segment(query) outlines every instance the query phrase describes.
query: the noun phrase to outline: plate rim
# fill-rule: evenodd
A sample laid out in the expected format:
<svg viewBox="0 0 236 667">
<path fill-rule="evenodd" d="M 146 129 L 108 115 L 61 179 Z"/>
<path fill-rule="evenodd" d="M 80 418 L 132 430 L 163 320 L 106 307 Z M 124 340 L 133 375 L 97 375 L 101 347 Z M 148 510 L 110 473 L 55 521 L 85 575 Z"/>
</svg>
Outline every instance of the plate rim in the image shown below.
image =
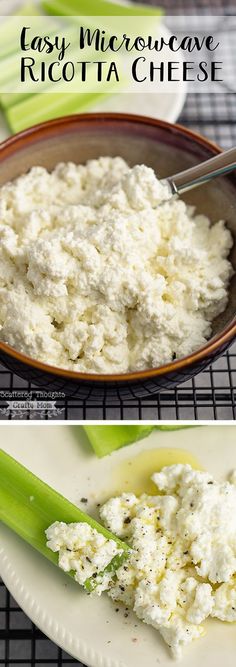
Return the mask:
<svg viewBox="0 0 236 667">
<path fill-rule="evenodd" d="M 14 568 L 3 546 L 0 546 L 1 576 L 3 583 L 14 598 L 23 611 L 36 626 L 41 630 L 44 635 L 77 660 L 82 662 L 88 667 L 128 667 L 125 663 L 118 659 L 109 657 L 94 649 L 83 640 L 76 638 L 59 622 L 44 608 L 36 600 Z"/>
</svg>

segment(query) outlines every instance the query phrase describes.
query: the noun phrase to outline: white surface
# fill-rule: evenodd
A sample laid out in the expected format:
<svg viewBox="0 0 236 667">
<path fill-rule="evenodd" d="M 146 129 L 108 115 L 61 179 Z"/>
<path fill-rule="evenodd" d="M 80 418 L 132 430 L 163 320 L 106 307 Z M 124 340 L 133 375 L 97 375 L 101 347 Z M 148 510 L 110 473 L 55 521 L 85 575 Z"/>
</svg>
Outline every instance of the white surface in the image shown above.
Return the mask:
<svg viewBox="0 0 236 667">
<path fill-rule="evenodd" d="M 115 613 L 115 607 L 105 595 L 100 599 L 89 598 L 75 583 L 36 553 L 5 527 L 0 528 L 0 554 L 1 574 L 8 588 L 19 604 L 43 632 L 76 658 L 94 667 L 143 667 L 144 663 L 151 667 L 155 667 L 160 664 L 164 667 L 170 667 L 174 664 L 157 632 L 143 625 L 132 615 L 125 619 L 123 613 Z M 76 439 L 72 428 L 67 426 L 12 426 L 1 427 L 1 446 L 39 476 L 75 503 L 83 496 L 89 497 L 91 502 L 87 511 L 91 510 L 93 504 L 104 499 L 104 494 L 113 494 L 112 476 L 118 464 L 135 456 L 146 448 L 167 447 L 185 448 L 198 458 L 199 462 L 218 478 L 224 477 L 236 465 L 235 426 L 209 426 L 170 433 L 157 432 L 137 444 L 123 449 L 101 460 L 96 459 L 88 447 L 83 433 Z M 204 662 L 210 667 L 220 667 L 225 664 L 229 667 L 234 667 L 236 643 L 235 625 L 229 625 L 213 620 L 207 623 L 207 635 L 187 649 L 181 662 L 181 667 L 197 667 Z"/>
</svg>

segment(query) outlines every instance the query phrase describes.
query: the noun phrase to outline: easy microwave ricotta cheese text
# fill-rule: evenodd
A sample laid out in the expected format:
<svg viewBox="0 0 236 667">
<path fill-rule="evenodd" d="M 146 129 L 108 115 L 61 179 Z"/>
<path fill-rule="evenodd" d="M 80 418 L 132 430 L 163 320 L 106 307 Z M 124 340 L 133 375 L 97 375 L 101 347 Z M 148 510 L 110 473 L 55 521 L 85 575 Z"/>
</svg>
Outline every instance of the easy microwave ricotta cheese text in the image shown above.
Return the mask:
<svg viewBox="0 0 236 667">
<path fill-rule="evenodd" d="M 198 215 L 179 198 L 170 199 L 167 186 L 156 178 L 153 170 L 143 165 L 137 165 L 132 169 L 120 158 L 103 157 L 83 165 L 59 163 L 52 173 L 41 167 L 36 167 L 0 189 L 0 339 L 29 356 L 56 366 L 83 372 L 106 373 L 140 370 L 156 366 L 187 355 L 204 344 L 211 333 L 211 321 L 226 307 L 228 282 L 233 271 L 227 258 L 233 239 L 222 220 L 211 226 L 208 217 Z"/>
</svg>

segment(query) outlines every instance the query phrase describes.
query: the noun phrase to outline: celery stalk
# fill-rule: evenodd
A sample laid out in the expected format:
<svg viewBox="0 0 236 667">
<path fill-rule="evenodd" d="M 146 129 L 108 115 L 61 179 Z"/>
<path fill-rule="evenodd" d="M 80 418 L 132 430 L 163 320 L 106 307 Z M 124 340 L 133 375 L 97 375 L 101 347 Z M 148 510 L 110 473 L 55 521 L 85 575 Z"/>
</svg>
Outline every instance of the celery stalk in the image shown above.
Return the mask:
<svg viewBox="0 0 236 667">
<path fill-rule="evenodd" d="M 19 39 L 19 34 L 18 29 L 15 23 L 10 18 L 6 18 L 0 28 L 0 59 L 1 59 L 17 51 Z M 14 12 L 13 16 L 36 16 L 41 17 L 42 13 L 34 3 L 27 3 L 21 7 L 19 11 Z M 45 24 L 45 17 L 42 17 L 43 21 L 42 25 L 46 25 Z M 39 26 L 41 25 L 40 21 Z"/>
<path fill-rule="evenodd" d="M 191 425 L 172 425 L 174 426 L 159 425 L 131 426 L 133 425 L 123 426 L 99 426 L 83 426 L 92 447 L 95 453 L 98 457 L 102 457 L 112 453 L 115 450 L 133 443 L 149 435 L 154 430 L 158 430 L 169 431 L 187 428 L 191 428 Z M 72 428 L 76 430 L 79 428 L 75 426 Z"/>
<path fill-rule="evenodd" d="M 6 88 L 6 83 L 8 87 L 6 91 L 14 90 L 19 80 L 19 54 L 17 50 L 17 42 L 16 45 L 15 52 L 11 53 L 7 58 L 3 58 L 2 65 L 0 72 L 0 90 Z M 75 26 L 71 26 L 65 30 L 58 30 L 55 26 L 55 20 L 50 19 L 52 26 L 49 21 L 49 26 L 52 31 L 52 35 L 56 34 L 59 40 L 64 37 L 67 41 L 67 42 L 76 40 L 77 31 Z M 39 32 L 47 27 L 48 20 L 44 16 L 43 22 L 38 23 Z M 56 59 L 54 53 L 47 58 L 48 65 Z M 40 75 L 40 59 L 38 65 L 35 69 L 35 75 Z M 71 53 L 71 57 L 76 58 L 77 51 L 75 48 Z M 89 53 L 89 49 L 84 51 L 84 57 L 86 58 Z M 0 49 L 0 55 L 1 53 L 1 47 Z"/>
<path fill-rule="evenodd" d="M 20 102 L 22 102 L 26 99 L 30 97 L 31 95 L 27 93 L 0 93 L 0 104 L 2 109 L 5 110 L 14 105 Z"/>
<path fill-rule="evenodd" d="M 100 93 L 75 94 L 69 93 L 43 93 L 30 96 L 25 100 L 6 109 L 6 117 L 10 127 L 13 132 L 18 132 L 35 124 L 65 115 L 76 114 L 92 105 L 95 100 L 100 97 Z"/>
<path fill-rule="evenodd" d="M 14 15 L 21 16 L 39 16 L 42 14 L 41 13 L 37 4 L 34 3 L 36 2 L 27 2 L 22 6 L 18 9 L 18 10 L 14 12 Z"/>
<path fill-rule="evenodd" d="M 115 450 L 132 443 L 147 436 L 155 427 L 150 425 L 142 426 L 130 426 L 132 425 L 124 426 L 102 426 L 85 426 L 83 427 L 92 446 L 97 456 L 102 457 L 113 452 Z"/>
<path fill-rule="evenodd" d="M 92 518 L 77 507 L 37 477 L 4 451 L 0 449 L 0 520 L 33 547 L 53 563 L 57 565 L 57 554 L 47 548 L 46 543 L 45 531 L 54 521 L 75 522 L 85 522 L 109 539 L 113 539 L 124 552 L 116 556 L 106 569 L 110 571 L 118 567 L 129 552 L 129 547 Z M 85 583 L 86 590 L 94 589 L 94 582 L 89 579 Z"/>
<path fill-rule="evenodd" d="M 77 16 L 81 15 L 88 16 L 152 16 L 163 15 L 163 11 L 160 7 L 137 4 L 132 3 L 128 4 L 120 4 L 117 2 L 111 2 L 108 0 L 42 0 L 41 3 L 42 8 L 51 15 Z"/>
<path fill-rule="evenodd" d="M 16 57 L 16 53 L 14 53 L 5 58 L 2 58 L 1 62 L 0 77 L 0 90 L 4 89 L 6 84 L 9 84 L 9 82 L 13 81 L 19 77 L 19 63 Z"/>
</svg>

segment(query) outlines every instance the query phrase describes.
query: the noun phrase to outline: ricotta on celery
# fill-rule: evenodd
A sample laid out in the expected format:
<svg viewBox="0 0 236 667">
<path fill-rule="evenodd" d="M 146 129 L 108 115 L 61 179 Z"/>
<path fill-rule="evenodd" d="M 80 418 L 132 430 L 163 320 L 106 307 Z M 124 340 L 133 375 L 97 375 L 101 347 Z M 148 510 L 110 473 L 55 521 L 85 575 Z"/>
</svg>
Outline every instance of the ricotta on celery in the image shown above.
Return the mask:
<svg viewBox="0 0 236 667">
<path fill-rule="evenodd" d="M 74 571 L 74 578 L 79 584 L 84 585 L 87 580 L 91 578 L 96 579 L 98 593 L 107 588 L 110 580 L 109 574 L 103 572 L 108 565 L 110 564 L 114 557 L 122 553 L 122 549 L 119 549 L 115 541 L 107 538 L 85 522 L 73 523 L 67 524 L 63 522 L 55 521 L 46 531 L 47 543 L 47 547 L 54 552 L 58 552 L 58 566 L 66 572 Z"/>
</svg>

